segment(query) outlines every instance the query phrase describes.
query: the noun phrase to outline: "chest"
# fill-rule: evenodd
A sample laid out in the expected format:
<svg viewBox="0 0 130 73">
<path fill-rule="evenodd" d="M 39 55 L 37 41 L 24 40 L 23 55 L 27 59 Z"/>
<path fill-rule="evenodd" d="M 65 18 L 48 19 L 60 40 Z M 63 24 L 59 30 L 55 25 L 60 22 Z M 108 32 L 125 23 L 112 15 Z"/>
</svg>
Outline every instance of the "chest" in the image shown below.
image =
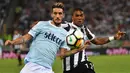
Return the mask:
<svg viewBox="0 0 130 73">
<path fill-rule="evenodd" d="M 61 43 L 62 45 L 62 43 L 65 39 L 66 36 L 64 32 L 63 34 L 63 30 L 59 28 L 60 29 L 56 28 L 50 28 L 45 27 L 41 29 L 43 30 L 36 36 L 41 37 L 37 39 L 39 40 L 43 40 L 46 41 L 53 42 L 60 45 Z"/>
</svg>

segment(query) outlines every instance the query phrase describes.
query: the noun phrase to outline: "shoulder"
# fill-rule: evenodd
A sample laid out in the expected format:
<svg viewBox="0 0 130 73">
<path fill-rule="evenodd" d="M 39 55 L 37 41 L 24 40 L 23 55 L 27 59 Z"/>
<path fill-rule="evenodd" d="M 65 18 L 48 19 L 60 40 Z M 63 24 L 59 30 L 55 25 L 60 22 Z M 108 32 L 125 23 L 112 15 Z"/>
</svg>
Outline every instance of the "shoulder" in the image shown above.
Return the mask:
<svg viewBox="0 0 130 73">
<path fill-rule="evenodd" d="M 71 29 L 72 25 L 72 23 L 68 22 L 64 23 L 62 23 L 61 26 L 62 27 L 67 31 L 69 31 Z"/>
<path fill-rule="evenodd" d="M 45 26 L 49 24 L 49 21 L 39 21 L 33 26 L 36 27 L 41 27 Z"/>
<path fill-rule="evenodd" d="M 65 31 L 67 30 L 61 27 L 60 29 L 60 33 L 63 35 L 67 35 L 68 31 Z"/>
<path fill-rule="evenodd" d="M 68 22 L 63 22 L 62 24 L 61 22 L 61 27 L 65 28 L 70 26 L 70 23 Z"/>
<path fill-rule="evenodd" d="M 43 25 L 49 24 L 49 21 L 41 21 L 37 22 L 37 24 L 41 25 L 45 24 Z"/>
</svg>

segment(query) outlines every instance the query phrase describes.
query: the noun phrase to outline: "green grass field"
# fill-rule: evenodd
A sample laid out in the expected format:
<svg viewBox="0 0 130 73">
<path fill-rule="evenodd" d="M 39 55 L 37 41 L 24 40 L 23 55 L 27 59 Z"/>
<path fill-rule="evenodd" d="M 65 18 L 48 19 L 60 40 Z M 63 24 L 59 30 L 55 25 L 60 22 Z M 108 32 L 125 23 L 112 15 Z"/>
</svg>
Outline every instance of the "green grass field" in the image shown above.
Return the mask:
<svg viewBox="0 0 130 73">
<path fill-rule="evenodd" d="M 95 69 L 96 73 L 130 73 L 130 55 L 125 55 L 121 56 L 122 55 L 118 56 L 93 56 L 89 57 L 89 61 L 90 59 L 95 65 Z M 19 71 L 20 71 L 22 67 L 17 66 L 17 60 L 15 59 L 0 59 L 0 73 L 19 73 Z M 56 73 L 62 73 L 62 67 L 61 63 L 62 63 L 60 59 L 56 59 L 55 63 L 54 64 L 53 69 L 55 72 Z"/>
</svg>

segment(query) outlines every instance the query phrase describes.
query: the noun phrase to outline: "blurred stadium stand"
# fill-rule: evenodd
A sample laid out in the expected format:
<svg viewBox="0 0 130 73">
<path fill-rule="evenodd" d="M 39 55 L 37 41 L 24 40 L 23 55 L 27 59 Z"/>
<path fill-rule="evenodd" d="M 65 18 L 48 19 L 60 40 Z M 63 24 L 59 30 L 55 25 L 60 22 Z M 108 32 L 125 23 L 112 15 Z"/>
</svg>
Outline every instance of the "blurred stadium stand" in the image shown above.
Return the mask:
<svg viewBox="0 0 130 73">
<path fill-rule="evenodd" d="M 5 35 L 2 39 L 5 41 L 7 39 L 11 39 L 12 34 L 14 29 L 17 28 L 22 29 L 21 34 L 25 34 L 31 27 L 33 22 L 41 20 L 46 20 L 50 19 L 49 13 L 50 14 L 51 5 L 56 1 L 60 1 L 64 3 L 65 5 L 65 15 L 66 15 L 64 20 L 69 21 L 71 21 L 71 14 L 73 9 L 77 7 L 82 7 L 82 9 L 84 9 L 86 15 L 86 19 L 85 23 L 93 33 L 97 36 L 106 36 L 115 34 L 119 28 L 121 31 L 125 31 L 127 33 L 125 37 L 124 38 L 123 37 L 121 42 L 117 41 L 114 41 L 108 44 L 102 46 L 106 47 L 111 46 L 113 47 L 116 46 L 121 46 L 122 41 L 127 41 L 128 46 L 129 45 L 130 39 L 130 0 L 0 0 L 0 9 L 1 7 L 0 14 L 0 37 L 1 37 L 6 34 L 7 38 L 5 38 Z M 92 47 L 99 47 L 97 46 L 93 45 Z M 114 44 L 116 43 L 117 45 Z"/>
<path fill-rule="evenodd" d="M 2 29 L 4 22 L 8 15 L 9 6 L 10 2 L 10 0 L 0 0 L 0 33 L 2 33 Z"/>
</svg>

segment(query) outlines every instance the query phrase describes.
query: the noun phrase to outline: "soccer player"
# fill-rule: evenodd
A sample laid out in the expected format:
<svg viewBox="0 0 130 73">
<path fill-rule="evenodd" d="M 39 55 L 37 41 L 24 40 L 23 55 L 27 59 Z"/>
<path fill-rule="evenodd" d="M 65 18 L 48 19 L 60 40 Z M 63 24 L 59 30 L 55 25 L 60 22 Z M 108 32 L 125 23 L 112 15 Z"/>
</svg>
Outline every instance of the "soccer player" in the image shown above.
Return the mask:
<svg viewBox="0 0 130 73">
<path fill-rule="evenodd" d="M 68 31 L 71 29 L 74 29 L 72 28 L 77 27 L 79 30 L 80 28 L 83 33 L 85 38 L 83 39 L 85 40 L 89 40 L 93 43 L 99 45 L 105 44 L 113 40 L 117 40 L 121 38 L 124 34 L 123 32 L 118 31 L 114 36 L 108 37 L 102 37 L 96 38 L 94 34 L 92 34 L 92 32 L 84 25 L 85 17 L 84 11 L 80 8 L 76 8 L 76 10 L 75 8 L 72 14 L 72 23 L 62 24 L 62 27 Z M 92 62 L 90 62 L 85 54 L 85 50 L 83 50 L 81 51 L 76 53 L 68 57 L 65 57 L 63 61 L 64 68 L 63 69 L 63 73 L 95 73 L 94 68 L 94 66 Z"/>
<path fill-rule="evenodd" d="M 21 66 L 22 64 L 21 54 L 21 50 L 22 44 L 18 45 L 14 45 L 14 53 L 16 54 L 18 62 L 18 65 Z M 19 31 L 19 29 L 15 29 L 14 31 L 13 40 L 14 40 L 22 36 Z"/>
<path fill-rule="evenodd" d="M 52 6 L 52 10 L 51 14 L 52 20 L 46 21 L 40 21 L 34 26 L 32 28 L 28 33 L 23 36 L 12 41 L 8 40 L 5 43 L 5 45 L 14 45 L 27 42 L 28 41 L 31 39 L 33 39 L 33 40 L 28 53 L 26 57 L 25 58 L 25 63 L 26 63 L 24 67 L 23 68 L 20 73 L 55 73 L 52 70 L 52 65 L 56 57 L 57 52 L 60 50 L 60 57 L 62 58 L 69 55 L 73 53 L 75 53 L 83 49 L 76 49 L 72 51 L 68 51 L 69 49 L 69 48 L 66 43 L 66 39 L 67 33 L 61 26 L 62 19 L 64 18 L 64 7 L 63 3 L 59 2 L 57 2 L 53 5 Z"/>
</svg>

